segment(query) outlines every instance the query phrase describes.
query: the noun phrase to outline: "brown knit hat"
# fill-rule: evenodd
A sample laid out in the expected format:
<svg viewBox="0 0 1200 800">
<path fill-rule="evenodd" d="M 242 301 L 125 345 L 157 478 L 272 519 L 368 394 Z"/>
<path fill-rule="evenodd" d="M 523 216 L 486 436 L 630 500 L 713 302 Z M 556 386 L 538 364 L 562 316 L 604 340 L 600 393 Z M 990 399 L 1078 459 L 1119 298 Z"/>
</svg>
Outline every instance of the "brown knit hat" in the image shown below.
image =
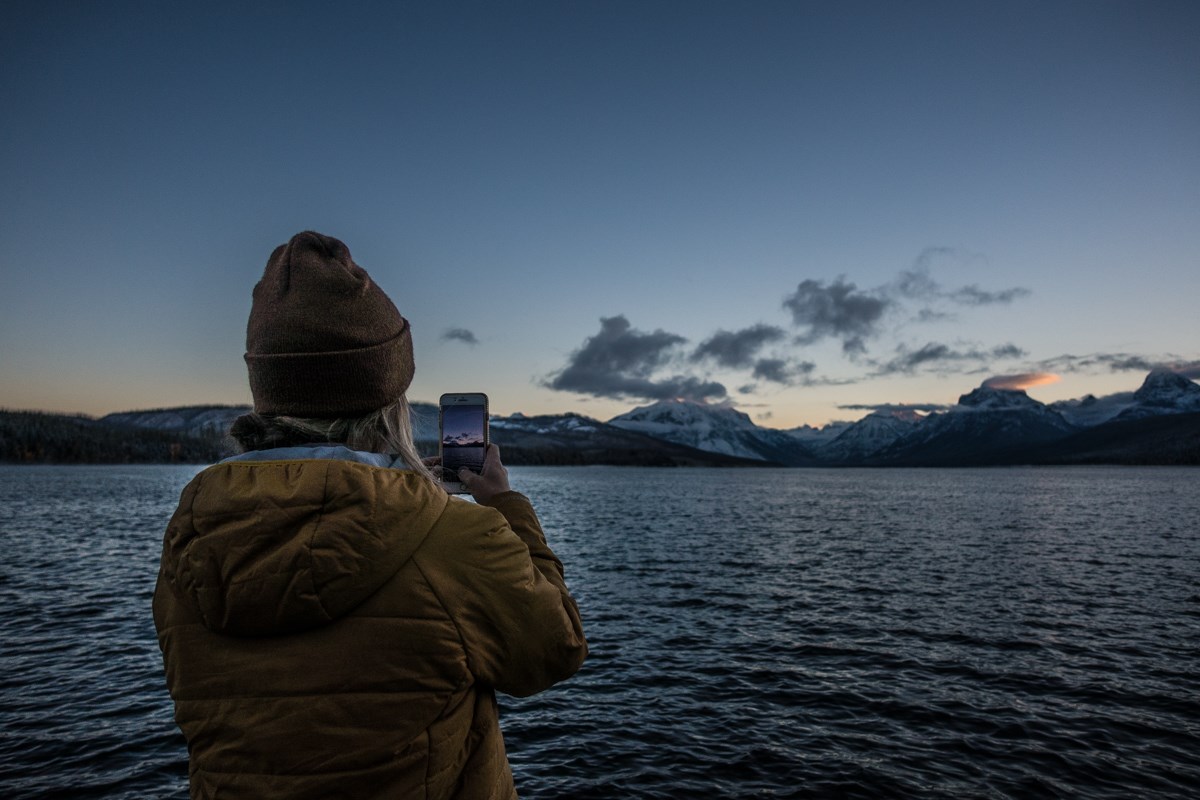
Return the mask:
<svg viewBox="0 0 1200 800">
<path fill-rule="evenodd" d="M 410 327 L 389 298 L 352 259 L 347 246 L 339 240 L 306 230 L 273 251 L 260 282 L 255 286 L 247 330 L 246 360 L 256 413 L 328 418 L 360 416 L 397 400 L 411 384 L 414 368 Z"/>
</svg>

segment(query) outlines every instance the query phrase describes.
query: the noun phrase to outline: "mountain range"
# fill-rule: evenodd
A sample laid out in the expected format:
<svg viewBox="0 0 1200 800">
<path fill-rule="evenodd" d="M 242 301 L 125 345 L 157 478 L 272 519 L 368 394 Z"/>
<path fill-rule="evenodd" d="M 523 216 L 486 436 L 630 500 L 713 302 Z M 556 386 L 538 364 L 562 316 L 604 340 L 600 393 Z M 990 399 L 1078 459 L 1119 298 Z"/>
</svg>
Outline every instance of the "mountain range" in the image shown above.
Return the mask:
<svg viewBox="0 0 1200 800">
<path fill-rule="evenodd" d="M 709 450 L 774 461 L 791 466 L 973 466 L 1028 463 L 1073 463 L 1200 464 L 1200 385 L 1169 370 L 1153 370 L 1136 392 L 1043 404 L 1020 390 L 979 387 L 964 395 L 948 410 L 921 415 L 908 409 L 876 411 L 853 423 L 837 423 L 818 430 L 807 426 L 786 432 L 758 427 L 746 415 L 732 409 L 671 400 L 639 408 L 610 420 L 613 425 L 645 431 L 655 436 Z M 790 437 L 791 445 L 779 437 Z"/>
<path fill-rule="evenodd" d="M 634 409 L 604 422 L 576 414 L 492 416 L 491 439 L 501 446 L 508 464 L 601 464 L 681 466 L 973 466 L 1022 464 L 1122 463 L 1127 464 L 1200 464 L 1200 385 L 1168 370 L 1153 370 L 1136 391 L 1043 404 L 1022 391 L 981 386 L 965 394 L 947 410 L 923 414 L 907 409 L 880 409 L 855 422 L 782 430 L 758 426 L 744 413 L 728 406 L 669 399 Z M 97 419 L 0 411 L 0 460 L 81 460 L 63 442 L 104 430 L 107 442 L 118 441 L 122 430 L 132 439 L 145 439 L 146 454 L 167 446 L 171 460 L 179 460 L 181 451 L 204 461 L 219 450 L 232 453 L 233 444 L 226 434 L 234 419 L 250 410 L 247 406 L 195 406 L 113 414 Z M 436 453 L 438 434 L 436 405 L 412 402 L 413 435 L 423 453 Z M 128 446 L 103 455 L 112 444 L 85 447 L 88 461 L 129 461 Z M 201 440 L 209 444 L 198 450 L 188 443 Z M 47 450 L 45 441 L 59 443 Z"/>
</svg>

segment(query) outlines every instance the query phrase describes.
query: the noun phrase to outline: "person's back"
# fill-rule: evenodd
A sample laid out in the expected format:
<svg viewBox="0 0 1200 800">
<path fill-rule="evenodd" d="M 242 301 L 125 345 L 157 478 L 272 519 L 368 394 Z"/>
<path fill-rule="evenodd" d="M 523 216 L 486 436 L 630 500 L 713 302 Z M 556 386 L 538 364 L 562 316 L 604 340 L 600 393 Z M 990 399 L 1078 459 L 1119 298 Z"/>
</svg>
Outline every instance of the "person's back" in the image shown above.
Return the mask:
<svg viewBox="0 0 1200 800">
<path fill-rule="evenodd" d="M 494 689 L 517 695 L 533 694 L 576 672 L 587 652 L 578 614 L 528 499 L 510 490 L 497 448 L 490 448 L 483 476 L 465 476 L 480 506 L 445 494 L 416 459 L 403 400 L 323 431 L 350 446 L 310 442 L 312 424 L 335 415 L 310 413 L 308 423 L 278 411 L 304 383 L 261 385 L 255 391 L 256 411 L 240 428 L 249 450 L 201 472 L 185 489 L 168 529 L 153 608 L 177 719 L 189 744 L 191 789 L 193 798 L 515 797 L 498 721 Z M 320 268 L 356 267 L 323 237 L 304 233 L 273 255 L 264 283 L 273 269 L 312 268 L 313 251 Z M 378 367 L 390 377 L 399 365 L 405 388 L 411 376 L 411 348 Z M 252 312 L 247 360 L 254 380 L 255 316 Z M 292 324 L 296 314 L 285 314 L 272 325 Z M 256 313 L 263 303 L 256 287 Z"/>
</svg>

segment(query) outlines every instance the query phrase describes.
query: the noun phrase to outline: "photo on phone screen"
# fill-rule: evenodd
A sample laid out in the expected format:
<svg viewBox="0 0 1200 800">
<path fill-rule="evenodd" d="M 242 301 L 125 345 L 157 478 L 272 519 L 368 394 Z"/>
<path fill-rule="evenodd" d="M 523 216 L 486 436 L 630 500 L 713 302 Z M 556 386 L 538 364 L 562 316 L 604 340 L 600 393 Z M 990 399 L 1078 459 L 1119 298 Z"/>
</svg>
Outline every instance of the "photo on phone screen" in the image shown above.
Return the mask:
<svg viewBox="0 0 1200 800">
<path fill-rule="evenodd" d="M 448 486 L 457 483 L 456 475 L 459 469 L 466 467 L 477 473 L 482 472 L 487 442 L 487 410 L 486 397 L 481 394 L 468 395 L 444 395 L 440 404 L 442 464 L 444 479 Z"/>
</svg>

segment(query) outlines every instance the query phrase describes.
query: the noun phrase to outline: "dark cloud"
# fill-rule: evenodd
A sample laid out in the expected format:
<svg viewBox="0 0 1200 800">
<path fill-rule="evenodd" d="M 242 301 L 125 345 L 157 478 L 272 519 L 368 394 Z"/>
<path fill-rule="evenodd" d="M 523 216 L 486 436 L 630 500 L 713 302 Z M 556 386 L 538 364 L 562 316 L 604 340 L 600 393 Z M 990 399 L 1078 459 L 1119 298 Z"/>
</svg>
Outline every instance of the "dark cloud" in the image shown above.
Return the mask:
<svg viewBox="0 0 1200 800">
<path fill-rule="evenodd" d="M 473 346 L 480 343 L 473 332 L 464 328 L 452 328 L 446 330 L 440 337 L 442 341 L 459 341 Z"/>
<path fill-rule="evenodd" d="M 990 352 L 991 357 L 996 358 L 1019 358 L 1026 355 L 1026 351 L 1009 342 L 1008 344 L 998 346 L 993 348 Z"/>
<path fill-rule="evenodd" d="M 764 358 L 755 362 L 753 372 L 754 378 L 784 385 L 793 385 L 806 382 L 811 374 L 815 369 L 815 365 L 811 362 L 790 363 L 783 359 L 773 358 Z"/>
<path fill-rule="evenodd" d="M 764 345 L 783 339 L 786 334 L 780 327 L 758 324 L 738 331 L 719 330 L 699 345 L 690 357 L 693 362 L 708 359 L 721 366 L 733 368 L 747 368 L 753 364 L 755 356 Z"/>
<path fill-rule="evenodd" d="M 600 333 L 586 339 L 582 347 L 572 353 L 566 366 L 543 384 L 549 388 L 617 399 L 629 398 L 662 399 L 681 397 L 697 400 L 718 399 L 726 396 L 727 392 L 722 384 L 689 376 L 653 377 L 653 373 L 667 365 L 685 338 L 659 329 L 649 333 L 634 330 L 623 315 L 601 319 Z"/>
<path fill-rule="evenodd" d="M 827 286 L 822 281 L 806 280 L 801 282 L 794 293 L 784 298 L 783 306 L 791 312 L 795 324 L 803 329 L 796 339 L 798 344 L 811 344 L 826 338 L 840 339 L 846 355 L 856 356 L 866 352 L 865 341 L 877 334 L 880 321 L 893 302 L 871 293 L 859 291 L 854 283 L 849 283 L 840 277 Z"/>
<path fill-rule="evenodd" d="M 956 349 L 942 343 L 929 342 L 915 351 L 902 344 L 896 348 L 897 355 L 889 361 L 877 364 L 876 375 L 886 375 L 900 373 L 911 373 L 924 366 L 934 366 L 937 370 L 948 371 L 952 365 L 983 364 L 993 359 L 1018 358 L 1026 354 L 1024 350 L 1010 343 L 983 350 L 974 347 L 964 350 Z"/>
</svg>

